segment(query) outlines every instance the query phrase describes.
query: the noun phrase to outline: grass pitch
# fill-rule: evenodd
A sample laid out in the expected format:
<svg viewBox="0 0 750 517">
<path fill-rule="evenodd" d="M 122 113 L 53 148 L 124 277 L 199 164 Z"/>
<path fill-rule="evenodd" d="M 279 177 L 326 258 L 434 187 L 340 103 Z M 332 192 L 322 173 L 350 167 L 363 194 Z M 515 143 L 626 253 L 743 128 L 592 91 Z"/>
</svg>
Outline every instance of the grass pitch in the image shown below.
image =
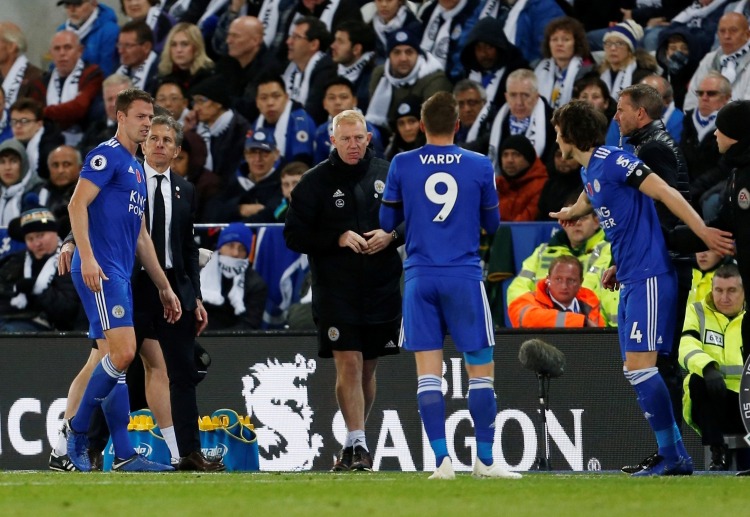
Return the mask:
<svg viewBox="0 0 750 517">
<path fill-rule="evenodd" d="M 750 477 L 739 478 L 728 475 L 695 475 L 691 477 L 639 479 L 612 473 L 583 474 L 527 473 L 522 480 L 475 479 L 461 472 L 454 481 L 428 481 L 425 473 L 380 472 L 374 473 L 289 473 L 155 474 L 20 472 L 0 472 L 0 516 L 68 515 L 127 516 L 274 516 L 348 515 L 368 517 L 373 515 L 398 516 L 443 516 L 470 517 L 483 515 L 560 517 L 589 515 L 614 516 L 720 517 L 744 514 L 750 490 Z"/>
</svg>

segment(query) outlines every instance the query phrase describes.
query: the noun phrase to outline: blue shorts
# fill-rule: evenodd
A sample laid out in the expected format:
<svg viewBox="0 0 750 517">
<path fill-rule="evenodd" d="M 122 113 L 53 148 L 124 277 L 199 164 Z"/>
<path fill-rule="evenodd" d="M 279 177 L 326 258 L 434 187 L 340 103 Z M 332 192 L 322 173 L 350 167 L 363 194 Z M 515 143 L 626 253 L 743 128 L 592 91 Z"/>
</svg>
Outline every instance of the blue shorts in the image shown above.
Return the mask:
<svg viewBox="0 0 750 517">
<path fill-rule="evenodd" d="M 85 285 L 80 271 L 71 273 L 74 285 L 81 301 L 90 325 L 88 335 L 89 339 L 104 339 L 104 332 L 112 328 L 127 327 L 133 327 L 133 306 L 130 280 L 117 275 L 108 275 L 110 280 L 102 281 L 102 290 L 98 293 L 94 293 Z"/>
<path fill-rule="evenodd" d="M 401 340 L 401 347 L 411 351 L 425 351 L 442 349 L 446 333 L 450 332 L 457 350 L 461 352 L 471 352 L 494 346 L 494 330 L 489 305 L 483 283 L 479 280 L 456 277 L 447 277 L 415 276 L 405 281 L 403 303 L 403 324 Z"/>
<path fill-rule="evenodd" d="M 629 283 L 621 288 L 618 315 L 618 330 L 621 353 L 624 361 L 626 352 L 643 352 L 656 351 L 663 354 L 671 353 L 675 321 L 677 282 L 676 275 L 673 271 L 640 281 Z"/>
</svg>

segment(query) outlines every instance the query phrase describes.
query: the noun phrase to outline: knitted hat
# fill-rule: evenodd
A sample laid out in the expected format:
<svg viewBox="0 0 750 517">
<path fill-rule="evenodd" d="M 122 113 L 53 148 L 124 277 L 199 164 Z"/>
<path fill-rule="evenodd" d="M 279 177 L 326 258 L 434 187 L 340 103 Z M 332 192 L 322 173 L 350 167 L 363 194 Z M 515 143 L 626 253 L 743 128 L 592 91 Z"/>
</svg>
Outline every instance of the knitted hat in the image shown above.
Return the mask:
<svg viewBox="0 0 750 517">
<path fill-rule="evenodd" d="M 253 234 L 251 230 L 242 223 L 238 222 L 234 222 L 223 228 L 219 236 L 216 249 L 220 249 L 225 244 L 233 242 L 238 242 L 243 245 L 248 253 L 249 254 L 251 250 Z"/>
<path fill-rule="evenodd" d="M 750 137 L 750 101 L 746 100 L 739 100 L 728 103 L 720 109 L 715 122 L 717 128 L 726 136 L 735 140 L 740 140 Z"/>
<path fill-rule="evenodd" d="M 413 95 L 409 95 L 400 102 L 398 104 L 396 108 L 395 119 L 398 119 L 407 116 L 412 116 L 418 119 L 421 119 L 421 108 L 422 100 L 420 97 Z"/>
<path fill-rule="evenodd" d="M 419 26 L 415 24 L 409 24 L 399 29 L 386 34 L 386 45 L 388 55 L 396 46 L 403 45 L 408 45 L 420 52 L 421 37 L 420 33 Z"/>
<path fill-rule="evenodd" d="M 260 149 L 269 152 L 276 150 L 276 145 L 273 132 L 263 128 L 258 128 L 248 135 L 245 142 L 245 149 Z"/>
<path fill-rule="evenodd" d="M 8 223 L 8 235 L 13 239 L 19 241 L 23 241 L 26 235 L 35 232 L 47 232 L 45 231 L 57 232 L 58 228 L 56 219 L 49 209 L 38 206 L 34 208 L 23 212 L 20 217 L 15 218 Z"/>
<path fill-rule="evenodd" d="M 517 150 L 527 161 L 531 166 L 536 160 L 537 156 L 536 151 L 529 139 L 525 136 L 520 134 L 511 136 L 503 140 L 500 147 L 500 154 L 507 149 Z"/>
<path fill-rule="evenodd" d="M 632 53 L 643 38 L 644 34 L 644 31 L 641 25 L 632 20 L 625 20 L 612 27 L 603 37 L 603 41 L 605 41 L 609 38 L 618 38 L 627 43 Z"/>
<path fill-rule="evenodd" d="M 199 82 L 190 89 L 190 95 L 193 96 L 200 95 L 223 106 L 225 108 L 229 109 L 231 106 L 231 102 L 227 87 L 226 80 L 221 77 L 222 76 L 215 75 Z"/>
</svg>

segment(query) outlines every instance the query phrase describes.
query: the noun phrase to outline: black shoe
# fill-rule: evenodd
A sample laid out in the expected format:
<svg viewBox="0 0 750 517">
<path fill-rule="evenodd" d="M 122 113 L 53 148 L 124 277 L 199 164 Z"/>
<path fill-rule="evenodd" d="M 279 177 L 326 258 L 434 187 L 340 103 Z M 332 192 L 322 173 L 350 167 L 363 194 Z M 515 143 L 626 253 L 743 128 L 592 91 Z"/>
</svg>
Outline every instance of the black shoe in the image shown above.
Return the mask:
<svg viewBox="0 0 750 517">
<path fill-rule="evenodd" d="M 48 465 L 50 470 L 65 472 L 76 471 L 78 470 L 73 464 L 70 460 L 67 454 L 62 455 L 58 455 L 53 448 L 50 456 Z"/>
<path fill-rule="evenodd" d="M 337 460 L 334 464 L 331 470 L 333 472 L 340 472 L 347 471 L 351 470 L 354 451 L 354 447 L 350 446 L 342 449 Z"/>
<path fill-rule="evenodd" d="M 91 448 L 88 451 L 92 471 L 103 471 L 103 456 L 102 452 Z"/>
<path fill-rule="evenodd" d="M 360 446 L 356 446 L 354 449 L 353 459 L 350 470 L 355 471 L 372 471 L 372 457 L 369 451 L 367 451 L 364 447 Z"/>
<path fill-rule="evenodd" d="M 208 460 L 202 453 L 200 450 L 197 450 L 182 458 L 181 458 L 175 470 L 186 471 L 211 472 L 220 472 L 226 469 L 225 465 L 221 462 Z"/>
<path fill-rule="evenodd" d="M 659 453 L 655 453 L 642 460 L 639 464 L 635 465 L 627 465 L 622 467 L 621 470 L 624 473 L 629 474 L 633 474 L 652 467 L 656 465 L 663 458 L 657 454 Z"/>
<path fill-rule="evenodd" d="M 726 445 L 714 445 L 710 446 L 711 454 L 711 461 L 708 468 L 709 471 L 725 471 L 729 470 L 729 466 L 726 457 L 727 449 Z"/>
</svg>

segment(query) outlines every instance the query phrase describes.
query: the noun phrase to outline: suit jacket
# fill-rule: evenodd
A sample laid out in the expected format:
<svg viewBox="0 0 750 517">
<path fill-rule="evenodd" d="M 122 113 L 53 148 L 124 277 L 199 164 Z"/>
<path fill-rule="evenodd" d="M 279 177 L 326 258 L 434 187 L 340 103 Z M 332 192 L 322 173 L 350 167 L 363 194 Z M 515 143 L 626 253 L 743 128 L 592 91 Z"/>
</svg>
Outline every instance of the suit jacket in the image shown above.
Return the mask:
<svg viewBox="0 0 750 517">
<path fill-rule="evenodd" d="M 172 266 L 177 284 L 171 286 L 179 298 L 183 308 L 183 312 L 192 311 L 197 307 L 196 299 L 201 297 L 200 284 L 200 269 L 198 263 L 198 247 L 193 237 L 193 226 L 196 207 L 194 186 L 178 175 L 170 171 L 170 183 L 172 191 L 172 208 L 169 241 L 172 258 Z M 146 206 L 147 223 L 149 220 L 150 207 Z M 140 264 L 135 270 L 140 272 Z"/>
</svg>

